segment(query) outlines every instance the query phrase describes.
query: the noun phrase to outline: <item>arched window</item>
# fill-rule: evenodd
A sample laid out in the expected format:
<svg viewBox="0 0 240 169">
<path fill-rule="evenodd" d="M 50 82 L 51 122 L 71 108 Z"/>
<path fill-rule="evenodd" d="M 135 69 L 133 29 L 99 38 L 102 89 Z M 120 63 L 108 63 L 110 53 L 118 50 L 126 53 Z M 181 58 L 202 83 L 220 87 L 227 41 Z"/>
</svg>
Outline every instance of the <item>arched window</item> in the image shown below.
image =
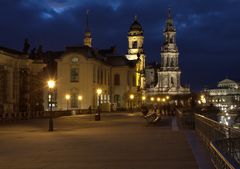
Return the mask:
<svg viewBox="0 0 240 169">
<path fill-rule="evenodd" d="M 132 47 L 132 48 L 136 49 L 137 47 L 137 41 L 134 41 Z"/>
<path fill-rule="evenodd" d="M 174 86 L 174 79 L 175 78 L 171 77 L 171 86 Z"/>
<path fill-rule="evenodd" d="M 103 70 L 101 70 L 101 84 L 103 84 Z"/>
<path fill-rule="evenodd" d="M 120 84 L 120 75 L 119 74 L 115 74 L 114 77 L 114 85 L 119 86 Z"/>
</svg>

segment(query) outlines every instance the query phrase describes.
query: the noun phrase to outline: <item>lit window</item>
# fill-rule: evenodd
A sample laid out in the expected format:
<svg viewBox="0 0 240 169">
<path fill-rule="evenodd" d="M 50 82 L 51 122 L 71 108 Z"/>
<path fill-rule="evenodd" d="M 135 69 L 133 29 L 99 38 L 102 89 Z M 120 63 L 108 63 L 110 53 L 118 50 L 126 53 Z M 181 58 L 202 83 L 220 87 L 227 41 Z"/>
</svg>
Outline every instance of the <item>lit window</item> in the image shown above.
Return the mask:
<svg viewBox="0 0 240 169">
<path fill-rule="evenodd" d="M 77 68 L 71 68 L 71 82 L 78 82 L 79 80 L 79 69 Z"/>
</svg>

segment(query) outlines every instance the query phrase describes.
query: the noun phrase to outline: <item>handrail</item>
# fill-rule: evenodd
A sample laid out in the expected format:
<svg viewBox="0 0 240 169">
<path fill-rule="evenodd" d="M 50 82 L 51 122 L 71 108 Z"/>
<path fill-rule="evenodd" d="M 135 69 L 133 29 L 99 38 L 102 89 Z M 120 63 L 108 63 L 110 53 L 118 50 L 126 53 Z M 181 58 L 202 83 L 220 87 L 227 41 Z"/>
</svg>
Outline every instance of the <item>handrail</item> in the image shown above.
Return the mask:
<svg viewBox="0 0 240 169">
<path fill-rule="evenodd" d="M 212 161 L 215 167 L 218 169 L 218 168 L 231 169 L 239 168 L 240 164 L 239 160 L 240 152 L 240 130 L 232 128 L 226 125 L 218 123 L 218 122 L 199 114 L 195 114 L 195 124 L 197 133 L 199 134 L 202 139 L 207 145 L 211 153 Z"/>
</svg>

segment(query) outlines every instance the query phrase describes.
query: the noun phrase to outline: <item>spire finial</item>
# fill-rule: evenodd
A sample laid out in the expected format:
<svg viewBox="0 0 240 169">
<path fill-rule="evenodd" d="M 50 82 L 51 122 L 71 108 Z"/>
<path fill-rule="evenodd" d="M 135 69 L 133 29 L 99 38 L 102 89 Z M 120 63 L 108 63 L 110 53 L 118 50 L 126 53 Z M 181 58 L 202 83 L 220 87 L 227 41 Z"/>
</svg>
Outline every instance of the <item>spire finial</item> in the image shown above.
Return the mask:
<svg viewBox="0 0 240 169">
<path fill-rule="evenodd" d="M 168 17 L 171 18 L 171 8 L 169 6 L 168 11 Z"/>
<path fill-rule="evenodd" d="M 91 10 L 87 9 L 86 12 L 86 31 L 89 31 L 89 11 Z"/>
<path fill-rule="evenodd" d="M 138 19 L 138 17 L 135 13 L 134 20 L 137 21 Z"/>
</svg>

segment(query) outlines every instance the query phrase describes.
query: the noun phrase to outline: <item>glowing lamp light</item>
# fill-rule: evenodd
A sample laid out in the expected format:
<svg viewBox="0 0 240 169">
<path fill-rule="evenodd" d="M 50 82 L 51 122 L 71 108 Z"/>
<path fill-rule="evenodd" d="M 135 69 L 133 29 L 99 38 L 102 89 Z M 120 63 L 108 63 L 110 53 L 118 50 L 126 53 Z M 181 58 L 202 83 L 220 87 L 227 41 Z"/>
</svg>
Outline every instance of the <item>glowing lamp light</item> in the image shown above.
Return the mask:
<svg viewBox="0 0 240 169">
<path fill-rule="evenodd" d="M 169 99 L 171 98 L 168 96 L 166 96 L 167 101 Z"/>
<path fill-rule="evenodd" d="M 131 93 L 129 97 L 132 101 L 134 99 L 134 95 L 132 94 Z"/>
<path fill-rule="evenodd" d="M 96 91 L 98 95 L 101 95 L 102 91 L 102 89 L 98 88 L 100 89 L 96 89 L 98 90 Z"/>
<path fill-rule="evenodd" d="M 150 100 L 153 101 L 154 101 L 154 97 L 151 97 Z"/>
<path fill-rule="evenodd" d="M 167 100 L 164 98 L 161 100 L 164 102 Z"/>
<path fill-rule="evenodd" d="M 147 99 L 146 98 L 145 96 L 142 96 L 142 99 L 143 101 Z"/>
<path fill-rule="evenodd" d="M 157 101 L 160 102 L 162 100 L 159 98 L 157 98 Z"/>
<path fill-rule="evenodd" d="M 65 95 L 66 100 L 69 100 L 70 99 L 70 95 L 68 94 Z"/>
<path fill-rule="evenodd" d="M 80 96 L 82 95 L 78 96 L 78 100 L 81 101 L 82 100 L 82 96 Z"/>
<path fill-rule="evenodd" d="M 49 88 L 52 89 L 55 87 L 55 81 L 53 80 L 49 80 L 47 83 Z"/>
</svg>

